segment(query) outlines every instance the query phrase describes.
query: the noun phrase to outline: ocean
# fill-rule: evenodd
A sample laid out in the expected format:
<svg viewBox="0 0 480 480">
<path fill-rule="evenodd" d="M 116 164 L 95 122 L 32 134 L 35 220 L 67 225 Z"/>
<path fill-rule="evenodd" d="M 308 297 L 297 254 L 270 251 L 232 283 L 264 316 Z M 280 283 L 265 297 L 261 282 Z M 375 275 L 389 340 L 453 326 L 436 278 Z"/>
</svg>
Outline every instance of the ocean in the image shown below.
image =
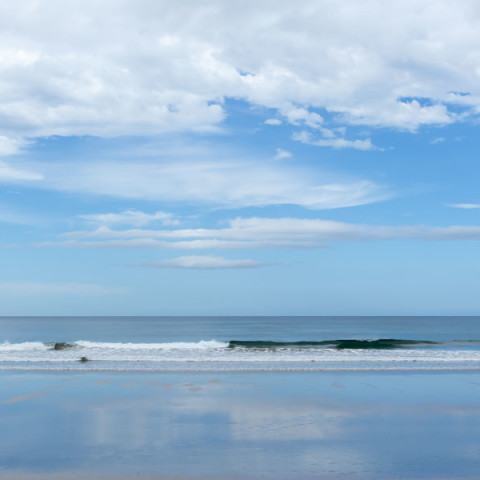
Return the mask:
<svg viewBox="0 0 480 480">
<path fill-rule="evenodd" d="M 103 371 L 204 371 L 290 371 L 367 370 L 407 370 L 457 371 L 480 370 L 480 318 L 476 317 L 37 317 L 2 317 L 0 321 L 0 369 L 6 370 Z"/>
<path fill-rule="evenodd" d="M 278 480 L 389 480 L 476 480 L 480 471 L 480 317 L 70 317 L 0 318 L 0 322 L 0 480 L 162 480 L 181 479 Z"/>
</svg>

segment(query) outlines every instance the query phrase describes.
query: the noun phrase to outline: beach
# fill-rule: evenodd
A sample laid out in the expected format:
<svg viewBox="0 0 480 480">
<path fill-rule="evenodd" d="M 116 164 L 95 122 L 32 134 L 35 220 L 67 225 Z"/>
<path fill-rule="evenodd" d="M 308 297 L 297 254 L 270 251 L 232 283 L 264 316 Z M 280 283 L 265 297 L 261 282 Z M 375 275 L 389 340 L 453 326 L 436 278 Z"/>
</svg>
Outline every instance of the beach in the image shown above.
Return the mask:
<svg viewBox="0 0 480 480">
<path fill-rule="evenodd" d="M 480 469 L 479 410 L 480 381 L 475 373 L 336 372 L 322 373 L 187 373 L 19 372 L 2 372 L 0 393 L 0 478 L 21 480 L 72 479 L 287 479 L 291 478 L 320 479 L 420 479 L 475 478 Z"/>
</svg>

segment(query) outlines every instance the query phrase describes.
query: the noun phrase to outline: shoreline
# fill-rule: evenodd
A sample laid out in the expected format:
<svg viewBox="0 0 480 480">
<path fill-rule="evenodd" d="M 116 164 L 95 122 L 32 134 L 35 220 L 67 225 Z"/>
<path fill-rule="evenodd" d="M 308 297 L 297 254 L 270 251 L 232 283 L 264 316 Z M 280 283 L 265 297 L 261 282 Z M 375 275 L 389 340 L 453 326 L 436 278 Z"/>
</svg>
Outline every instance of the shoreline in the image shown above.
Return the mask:
<svg viewBox="0 0 480 480">
<path fill-rule="evenodd" d="M 480 371 L 480 366 L 464 367 L 366 367 L 325 367 L 297 368 L 293 367 L 277 368 L 200 368 L 191 369 L 183 368 L 125 368 L 119 369 L 107 367 L 87 368 L 49 367 L 0 366 L 0 371 L 5 372 L 14 372 L 18 371 L 29 372 L 53 372 L 108 373 L 203 373 L 207 374 L 214 373 L 273 373 L 277 372 L 284 373 L 294 373 L 325 372 L 329 373 L 344 372 L 426 372 L 449 372 L 456 373 Z"/>
<path fill-rule="evenodd" d="M 94 474 L 86 474 L 81 472 L 75 473 L 60 472 L 49 474 L 9 474 L 8 480 L 252 480 L 252 477 L 224 476 L 219 477 L 213 476 L 181 476 L 171 475 L 165 476 L 161 475 L 145 476 L 127 476 Z M 345 475 L 330 476 L 316 475 L 313 477 L 308 477 L 303 480 L 345 480 Z M 447 477 L 439 476 L 430 478 L 429 480 L 478 480 L 478 477 Z M 404 477 L 393 476 L 389 477 L 385 477 L 381 480 L 425 480 L 425 477 Z M 261 477 L 266 480 L 275 480 L 277 477 Z M 2 478 L 0 470 L 0 478 Z"/>
</svg>

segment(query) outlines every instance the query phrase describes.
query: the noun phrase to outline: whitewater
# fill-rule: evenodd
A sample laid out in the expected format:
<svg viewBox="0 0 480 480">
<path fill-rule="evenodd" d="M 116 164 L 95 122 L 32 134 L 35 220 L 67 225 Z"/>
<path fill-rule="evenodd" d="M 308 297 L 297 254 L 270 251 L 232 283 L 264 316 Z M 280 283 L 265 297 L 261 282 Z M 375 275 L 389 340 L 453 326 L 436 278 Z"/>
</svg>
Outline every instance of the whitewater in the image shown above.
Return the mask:
<svg viewBox="0 0 480 480">
<path fill-rule="evenodd" d="M 83 318 L 59 317 L 55 318 L 0 318 L 0 370 L 109 371 L 304 371 L 341 370 L 418 370 L 461 371 L 480 370 L 480 349 L 479 320 L 473 317 L 338 317 L 133 317 L 117 318 L 107 317 Z"/>
<path fill-rule="evenodd" d="M 411 347 L 365 348 L 344 348 L 320 346 L 274 346 L 264 347 L 236 346 L 232 347 L 231 343 L 212 340 L 195 342 L 141 343 L 96 342 L 79 340 L 56 349 L 55 342 L 33 342 L 13 343 L 5 342 L 0 345 L 0 369 L 25 370 L 39 370 L 172 371 L 222 371 L 303 370 L 307 371 L 336 369 L 341 370 L 465 370 L 480 369 L 480 350 L 466 348 L 465 342 L 456 342 L 460 348 L 452 348 L 452 344 L 425 348 L 416 345 Z"/>
</svg>

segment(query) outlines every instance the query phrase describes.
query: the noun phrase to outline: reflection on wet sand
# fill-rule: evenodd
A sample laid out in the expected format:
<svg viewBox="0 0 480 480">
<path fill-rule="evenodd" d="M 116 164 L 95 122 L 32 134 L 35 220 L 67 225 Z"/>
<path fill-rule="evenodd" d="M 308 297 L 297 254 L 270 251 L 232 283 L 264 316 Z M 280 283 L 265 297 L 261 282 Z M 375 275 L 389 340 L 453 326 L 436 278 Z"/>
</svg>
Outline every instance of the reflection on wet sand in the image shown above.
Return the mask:
<svg viewBox="0 0 480 480">
<path fill-rule="evenodd" d="M 34 392 L 29 394 L 17 396 L 4 401 L 4 403 L 8 404 L 11 403 L 16 403 L 31 399 L 45 394 L 45 392 Z"/>
<path fill-rule="evenodd" d="M 480 438 L 480 410 L 475 402 L 478 386 L 472 384 L 473 374 L 438 375 L 426 374 L 258 374 L 218 375 L 218 379 L 202 374 L 139 374 L 133 377 L 119 374 L 107 379 L 93 373 L 76 374 L 74 383 L 66 374 L 23 374 L 25 381 L 14 385 L 13 374 L 0 376 L 0 384 L 10 384 L 7 397 L 5 389 L 0 389 L 0 430 L 10 434 L 0 436 L 0 478 L 15 479 L 15 475 L 31 475 L 17 478 L 33 479 L 32 474 L 39 474 L 41 479 L 61 479 L 132 478 L 258 479 L 339 479 L 394 479 L 474 478 L 480 467 Z M 48 401 L 37 402 L 34 397 L 49 391 Z M 30 402 L 36 402 L 34 408 L 26 408 Z"/>
<path fill-rule="evenodd" d="M 101 380 L 94 382 L 94 385 L 101 385 L 109 383 L 113 382 L 112 381 L 112 379 L 104 379 L 102 380 Z"/>
</svg>

